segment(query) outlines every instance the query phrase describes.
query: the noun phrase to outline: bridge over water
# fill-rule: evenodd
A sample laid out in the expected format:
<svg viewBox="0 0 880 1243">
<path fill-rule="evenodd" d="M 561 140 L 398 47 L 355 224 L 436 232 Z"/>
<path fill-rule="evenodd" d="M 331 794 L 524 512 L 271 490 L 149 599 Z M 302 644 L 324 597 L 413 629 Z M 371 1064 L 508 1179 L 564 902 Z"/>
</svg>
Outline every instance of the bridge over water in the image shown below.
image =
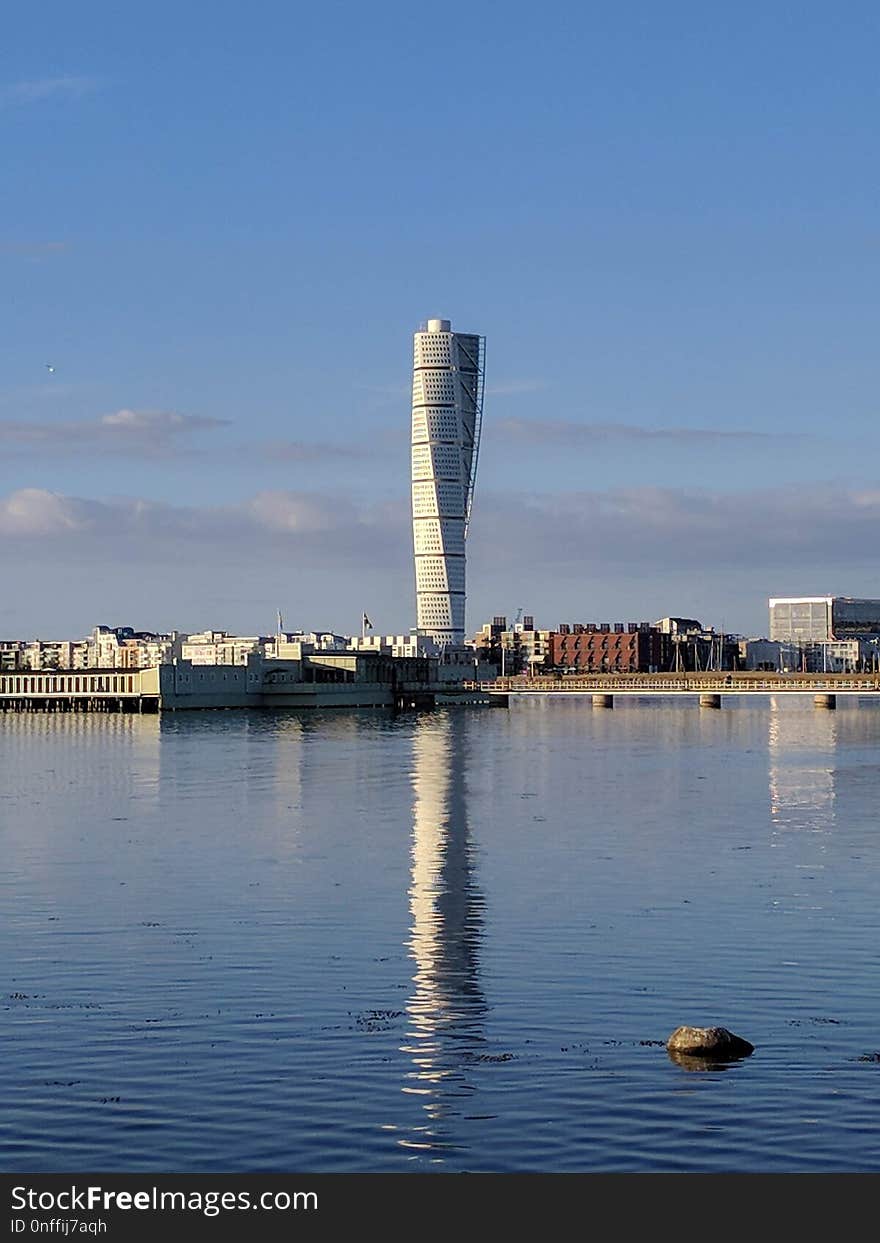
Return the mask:
<svg viewBox="0 0 880 1243">
<path fill-rule="evenodd" d="M 507 696 L 590 695 L 594 706 L 612 708 L 616 697 L 690 697 L 698 699 L 700 706 L 720 709 L 722 696 L 812 696 L 817 707 L 835 708 L 838 696 L 880 699 L 880 673 L 830 674 L 747 672 L 705 672 L 699 673 L 615 674 L 532 676 L 507 677 L 468 684 L 473 688 L 492 695 Z"/>
</svg>

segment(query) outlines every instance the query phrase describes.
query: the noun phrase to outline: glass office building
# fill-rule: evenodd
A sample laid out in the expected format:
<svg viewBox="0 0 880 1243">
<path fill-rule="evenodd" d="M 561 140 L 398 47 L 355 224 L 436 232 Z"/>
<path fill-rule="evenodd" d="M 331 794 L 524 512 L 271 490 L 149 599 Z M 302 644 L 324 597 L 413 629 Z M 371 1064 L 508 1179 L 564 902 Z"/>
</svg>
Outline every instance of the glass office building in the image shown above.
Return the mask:
<svg viewBox="0 0 880 1243">
<path fill-rule="evenodd" d="M 880 600 L 824 596 L 822 597 L 774 598 L 769 599 L 770 619 L 770 639 L 804 645 L 860 638 L 868 639 L 880 636 Z"/>
<path fill-rule="evenodd" d="M 880 600 L 832 597 L 832 632 L 835 639 L 842 640 L 853 638 L 871 638 L 880 636 Z"/>
</svg>

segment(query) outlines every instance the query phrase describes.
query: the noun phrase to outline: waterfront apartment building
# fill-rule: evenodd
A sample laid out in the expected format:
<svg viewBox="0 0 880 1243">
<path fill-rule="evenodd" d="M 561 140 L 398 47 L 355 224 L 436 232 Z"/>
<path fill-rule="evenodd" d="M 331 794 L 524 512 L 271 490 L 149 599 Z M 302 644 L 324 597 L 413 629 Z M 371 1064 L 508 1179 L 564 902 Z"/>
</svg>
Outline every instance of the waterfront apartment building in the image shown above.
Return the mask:
<svg viewBox="0 0 880 1243">
<path fill-rule="evenodd" d="M 36 671 L 85 667 L 87 646 L 86 641 L 11 640 L 0 643 L 0 669 L 17 670 L 32 670 Z"/>
<path fill-rule="evenodd" d="M 194 666 L 237 665 L 246 665 L 250 654 L 262 652 L 270 640 L 259 636 L 233 636 L 224 631 L 206 631 L 189 635 L 181 647 L 181 659 L 191 661 Z"/>
<path fill-rule="evenodd" d="M 414 336 L 411 449 L 413 538 L 418 634 L 432 640 L 440 649 L 463 646 L 465 637 L 466 539 L 471 512 L 479 449 L 483 402 L 485 339 L 478 335 L 453 332 L 449 320 L 431 319 Z"/>
<path fill-rule="evenodd" d="M 37 639 L 0 642 L 0 669 L 44 670 L 117 669 L 147 669 L 180 656 L 180 636 L 175 633 L 167 635 L 136 631 L 129 627 L 109 627 L 102 625 L 96 627 L 86 639 L 55 641 Z"/>
<path fill-rule="evenodd" d="M 118 669 L 144 669 L 154 667 L 180 657 L 182 641 L 187 637 L 176 632 L 165 634 L 137 631 L 130 627 L 118 627 L 96 626 L 85 645 L 86 650 L 83 667 Z M 79 667 L 74 664 L 66 667 Z"/>
</svg>

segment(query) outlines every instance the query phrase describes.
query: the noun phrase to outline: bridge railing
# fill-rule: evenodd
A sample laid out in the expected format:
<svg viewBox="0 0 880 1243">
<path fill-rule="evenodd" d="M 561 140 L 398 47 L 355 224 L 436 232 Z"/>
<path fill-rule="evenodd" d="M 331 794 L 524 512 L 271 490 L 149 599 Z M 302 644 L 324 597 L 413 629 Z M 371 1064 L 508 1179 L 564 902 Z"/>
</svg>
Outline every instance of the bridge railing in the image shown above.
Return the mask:
<svg viewBox="0 0 880 1243">
<path fill-rule="evenodd" d="M 510 693 L 583 692 L 601 693 L 650 691 L 654 693 L 671 692 L 753 693 L 760 694 L 792 692 L 811 693 L 861 692 L 870 693 L 880 692 L 880 674 L 779 674 L 742 672 L 727 674 L 720 673 L 688 674 L 603 674 L 587 676 L 573 675 L 500 677 L 494 680 L 464 683 L 467 689 Z"/>
</svg>

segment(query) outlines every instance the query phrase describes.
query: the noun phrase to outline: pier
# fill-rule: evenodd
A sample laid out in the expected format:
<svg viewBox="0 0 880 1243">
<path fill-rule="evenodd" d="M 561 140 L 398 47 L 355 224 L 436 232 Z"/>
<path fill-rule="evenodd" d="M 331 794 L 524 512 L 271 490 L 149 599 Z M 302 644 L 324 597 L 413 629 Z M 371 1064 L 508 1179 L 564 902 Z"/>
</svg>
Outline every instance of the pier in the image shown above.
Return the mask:
<svg viewBox="0 0 880 1243">
<path fill-rule="evenodd" d="M 159 708 L 158 670 L 94 670 L 77 670 L 17 671 L 0 674 L 0 710 L 14 711 L 103 712 L 156 712 Z"/>
<path fill-rule="evenodd" d="M 490 693 L 473 684 L 442 682 L 431 677 L 431 665 L 424 661 L 389 661 L 363 656 L 317 657 L 303 661 L 267 660 L 255 654 L 245 664 L 199 666 L 183 660 L 142 669 L 121 670 L 111 669 L 16 671 L 0 672 L 0 712 L 149 712 L 239 708 L 347 708 L 374 707 L 408 710 L 431 709 L 438 705 L 504 707 L 508 698 L 497 690 Z"/>
</svg>

